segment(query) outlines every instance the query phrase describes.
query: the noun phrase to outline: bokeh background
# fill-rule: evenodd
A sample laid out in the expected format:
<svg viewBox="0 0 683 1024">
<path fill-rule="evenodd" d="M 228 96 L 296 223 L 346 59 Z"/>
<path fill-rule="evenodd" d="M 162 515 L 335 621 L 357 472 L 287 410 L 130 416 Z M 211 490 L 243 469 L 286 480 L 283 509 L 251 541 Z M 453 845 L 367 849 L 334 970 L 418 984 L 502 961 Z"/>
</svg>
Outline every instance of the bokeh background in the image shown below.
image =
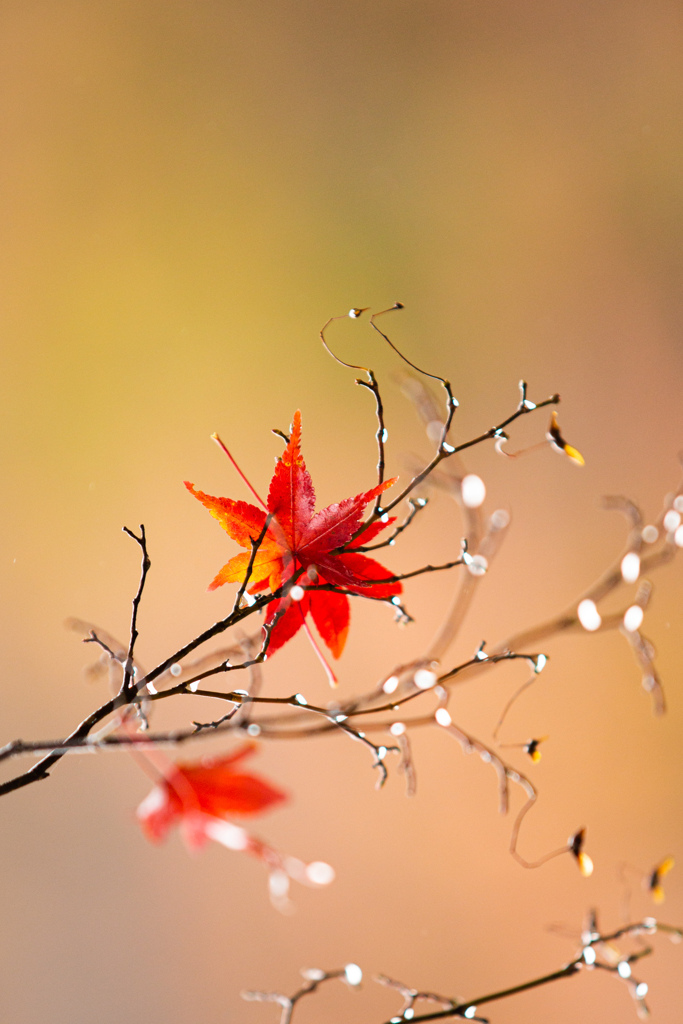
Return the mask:
<svg viewBox="0 0 683 1024">
<path fill-rule="evenodd" d="M 316 333 L 327 318 L 353 306 L 407 304 L 386 326 L 409 357 L 452 380 L 460 405 L 453 435 L 460 441 L 513 411 L 522 375 L 536 400 L 559 390 L 563 431 L 587 458 L 582 471 L 548 449 L 515 462 L 476 448 L 466 463 L 488 483 L 489 508 L 508 507 L 513 526 L 448 664 L 566 607 L 620 551 L 626 527 L 598 505 L 603 494 L 628 494 L 653 518 L 678 480 L 683 433 L 683 9 L 673 0 L 568 2 L 473 0 L 201 0 L 4 0 L 0 5 L 2 288 L 2 740 L 61 736 L 105 696 L 82 672 L 92 655 L 62 623 L 77 614 L 125 638 L 140 559 L 120 528 L 146 523 L 153 565 L 140 622 L 139 657 L 149 666 L 224 613 L 231 596 L 204 588 L 235 547 L 181 487 L 185 477 L 211 493 L 249 496 L 208 436 L 218 429 L 258 488 L 265 489 L 280 442 L 269 433 L 303 409 L 305 452 L 322 505 L 373 485 L 373 402 L 321 349 Z M 527 873 L 506 854 L 511 822 L 497 817 L 494 773 L 434 728 L 415 736 L 418 794 L 410 801 L 396 772 L 378 793 L 366 750 L 345 739 L 263 745 L 258 767 L 292 793 L 292 801 L 260 823 L 260 833 L 296 856 L 333 862 L 338 880 L 325 891 L 295 890 L 296 914 L 282 917 L 269 904 L 261 865 L 216 847 L 191 857 L 176 836 L 160 849 L 145 844 L 133 816 L 149 782 L 127 755 L 73 757 L 44 782 L 2 800 L 0 965 L 2 1018 L 15 1024 L 142 1021 L 173 1024 L 276 1021 L 276 1007 L 242 1003 L 240 988 L 295 990 L 299 968 L 355 962 L 421 987 L 469 997 L 530 978 L 570 959 L 586 909 L 597 906 L 606 928 L 622 923 L 621 863 L 645 872 L 665 855 L 681 855 L 681 652 L 683 584 L 678 563 L 659 574 L 645 630 L 655 643 L 671 710 L 655 721 L 627 646 L 617 633 L 549 641 L 549 668 L 508 720 L 508 740 L 549 734 L 545 757 L 533 771 L 542 796 L 522 835 L 522 851 L 534 857 L 585 824 L 596 872 L 584 881 L 568 857 Z M 354 624 L 340 671 L 344 696 L 369 686 L 390 664 L 420 654 L 435 631 L 455 580 L 431 578 L 406 588 L 415 625 L 398 631 L 384 608 L 354 609 Z M 494 1022 L 635 1020 L 625 985 L 593 974 L 490 1007 Z M 399 365 L 365 323 L 346 320 L 329 334 L 343 357 L 375 366 L 386 397 L 390 471 L 404 474 L 429 443 L 395 381 Z M 456 507 L 436 494 L 434 505 L 386 561 L 401 570 L 454 555 L 463 528 Z M 334 985 L 297 1011 L 297 1020 L 381 1024 L 399 1004 L 370 981 L 360 996 Z M 459 723 L 486 738 L 525 670 L 513 664 L 457 692 L 451 708 Z M 327 684 L 306 641 L 298 638 L 267 667 L 267 693 L 303 690 L 311 700 L 328 700 Z M 660 937 L 657 956 L 642 966 L 655 1021 L 673 1021 L 681 1002 L 682 951 Z M 674 870 L 662 917 L 683 922 L 683 888 Z M 544 413 L 515 431 L 515 445 L 540 439 L 547 425 Z M 632 872 L 632 915 L 653 912 Z M 215 710 L 184 705 L 179 722 Z"/>
</svg>

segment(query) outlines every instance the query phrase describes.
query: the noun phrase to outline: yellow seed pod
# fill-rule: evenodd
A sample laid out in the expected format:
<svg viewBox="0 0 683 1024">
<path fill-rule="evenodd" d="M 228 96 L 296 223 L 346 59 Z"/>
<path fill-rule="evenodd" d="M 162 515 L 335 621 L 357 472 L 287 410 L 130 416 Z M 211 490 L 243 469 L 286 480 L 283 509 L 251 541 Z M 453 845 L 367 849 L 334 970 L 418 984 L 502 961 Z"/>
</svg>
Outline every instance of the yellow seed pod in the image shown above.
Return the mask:
<svg viewBox="0 0 683 1024">
<path fill-rule="evenodd" d="M 560 430 L 557 418 L 557 414 L 553 410 L 550 424 L 546 435 L 548 440 L 557 450 L 561 451 L 565 454 L 578 465 L 584 465 L 585 461 L 579 450 L 568 444 L 563 437 Z"/>
</svg>

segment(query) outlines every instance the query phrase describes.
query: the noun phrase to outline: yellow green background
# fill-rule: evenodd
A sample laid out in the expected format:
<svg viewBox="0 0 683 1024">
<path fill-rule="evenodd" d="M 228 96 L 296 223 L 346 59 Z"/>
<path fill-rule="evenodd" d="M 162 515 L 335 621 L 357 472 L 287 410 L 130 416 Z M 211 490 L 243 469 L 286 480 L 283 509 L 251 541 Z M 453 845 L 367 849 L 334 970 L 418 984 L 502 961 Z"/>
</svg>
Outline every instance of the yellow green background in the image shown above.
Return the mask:
<svg viewBox="0 0 683 1024">
<path fill-rule="evenodd" d="M 537 400 L 559 390 L 561 428 L 588 462 L 582 471 L 548 449 L 512 463 L 476 448 L 467 463 L 487 480 L 490 508 L 509 507 L 514 525 L 448 665 L 569 604 L 620 551 L 626 528 L 598 505 L 603 494 L 627 494 L 652 518 L 678 481 L 683 434 L 683 9 L 674 0 L 567 2 L 488 0 L 266 0 L 5 1 L 0 4 L 0 119 L 2 516 L 2 741 L 62 736 L 106 695 L 82 674 L 93 653 L 62 628 L 68 615 L 84 617 L 125 639 L 139 554 L 120 529 L 146 524 L 153 566 L 140 620 L 139 658 L 148 667 L 226 612 L 231 595 L 204 589 L 235 548 L 181 486 L 183 478 L 214 494 L 249 496 L 208 435 L 218 429 L 256 486 L 264 491 L 281 443 L 269 433 L 302 409 L 305 453 L 321 506 L 374 484 L 372 399 L 320 349 L 318 328 L 352 306 L 407 305 L 385 326 L 411 359 L 450 378 L 460 403 L 453 436 L 462 441 L 513 412 L 521 376 Z M 616 633 L 550 641 L 548 669 L 509 720 L 510 739 L 549 734 L 543 761 L 532 770 L 542 797 L 522 836 L 522 850 L 534 857 L 585 824 L 596 873 L 586 882 L 567 857 L 526 873 L 506 855 L 511 821 L 497 818 L 494 773 L 434 728 L 415 737 L 418 795 L 407 801 L 397 772 L 378 793 L 366 750 L 346 739 L 262 746 L 260 769 L 292 793 L 292 802 L 258 823 L 260 833 L 297 856 L 333 862 L 338 880 L 326 891 L 294 890 L 297 914 L 283 918 L 269 907 L 261 865 L 216 847 L 190 857 L 176 836 L 160 849 L 145 844 L 133 816 L 149 782 L 126 755 L 81 756 L 60 764 L 50 780 L 2 799 L 0 961 L 2 1018 L 14 1024 L 274 1022 L 278 1010 L 240 1002 L 240 988 L 295 990 L 300 966 L 336 967 L 350 960 L 418 987 L 469 997 L 549 971 L 572 957 L 576 940 L 547 931 L 554 922 L 577 934 L 587 908 L 598 907 L 606 928 L 622 923 L 621 863 L 645 871 L 666 855 L 681 855 L 681 575 L 677 563 L 660 574 L 646 623 L 671 704 L 666 720 L 654 720 L 626 644 Z M 340 672 L 343 696 L 368 688 L 389 666 L 424 650 L 448 600 L 455 577 L 416 581 L 405 589 L 417 624 L 398 632 L 383 609 L 358 607 Z M 390 471 L 405 476 L 429 446 L 395 379 L 400 366 L 363 321 L 335 323 L 329 338 L 344 358 L 376 367 L 387 402 Z M 625 985 L 593 974 L 490 1008 L 495 1024 L 635 1019 Z M 456 508 L 436 495 L 433 509 L 384 561 L 400 571 L 454 556 L 463 530 Z M 450 709 L 460 724 L 485 738 L 525 670 L 509 665 L 456 693 Z M 297 1010 L 297 1021 L 379 1023 L 396 1011 L 398 1001 L 370 982 L 360 997 L 333 987 Z M 297 638 L 267 669 L 268 692 L 330 698 L 306 640 Z M 656 958 L 643 965 L 656 1023 L 676 1019 L 683 953 L 661 938 Z M 663 917 L 683 923 L 683 889 L 674 870 Z M 544 413 L 519 426 L 515 447 L 544 437 Z M 653 912 L 632 872 L 632 915 Z M 175 720 L 214 715 L 215 707 L 184 704 Z"/>
</svg>

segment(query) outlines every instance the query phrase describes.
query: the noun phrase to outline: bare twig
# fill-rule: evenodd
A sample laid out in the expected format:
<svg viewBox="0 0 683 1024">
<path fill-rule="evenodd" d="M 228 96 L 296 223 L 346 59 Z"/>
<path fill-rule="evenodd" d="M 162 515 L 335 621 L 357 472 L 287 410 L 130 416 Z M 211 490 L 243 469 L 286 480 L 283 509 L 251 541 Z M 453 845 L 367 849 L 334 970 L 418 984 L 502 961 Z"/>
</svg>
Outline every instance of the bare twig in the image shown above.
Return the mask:
<svg viewBox="0 0 683 1024">
<path fill-rule="evenodd" d="M 375 544 L 363 546 L 354 546 L 353 550 L 360 553 L 379 549 L 388 546 L 393 546 L 396 540 L 412 522 L 415 517 L 428 503 L 428 499 L 424 498 L 409 498 L 408 503 L 410 507 L 410 511 L 403 522 L 393 530 L 391 534 L 384 540 Z"/>
<path fill-rule="evenodd" d="M 402 1005 L 386 1024 L 402 1024 L 407 1021 L 418 1022 L 457 1018 L 488 1023 L 487 1018 L 478 1015 L 478 1008 L 587 972 L 598 970 L 611 974 L 626 986 L 640 1014 L 647 1016 L 646 998 L 648 986 L 634 977 L 631 965 L 655 953 L 652 945 L 644 945 L 634 950 L 621 952 L 613 946 L 618 940 L 629 939 L 640 941 L 642 936 L 653 936 L 657 931 L 668 935 L 675 941 L 683 940 L 683 929 L 648 918 L 624 926 L 609 933 L 600 933 L 592 913 L 590 926 L 582 935 L 580 949 L 570 961 L 559 968 L 524 982 L 492 991 L 470 999 L 449 996 L 411 986 L 385 975 L 376 976 L 374 980 L 383 986 L 397 992 L 403 1000 Z M 362 976 L 361 968 L 351 963 L 343 969 L 329 972 L 316 969 L 301 971 L 307 982 L 291 996 L 266 992 L 245 992 L 242 997 L 250 1001 L 275 1002 L 283 1008 L 279 1024 L 289 1024 L 296 1004 L 303 997 L 314 993 L 321 983 L 336 977 L 353 986 L 359 986 Z M 422 1002 L 440 1004 L 440 1009 L 416 1015 L 416 1007 Z"/>
<path fill-rule="evenodd" d="M 239 608 L 252 575 L 255 559 L 259 549 L 264 540 L 273 517 L 273 513 L 269 512 L 266 517 L 262 528 L 257 538 L 251 538 L 251 552 L 244 578 L 238 589 L 233 606 L 233 613 L 235 613 Z"/>
<path fill-rule="evenodd" d="M 281 1006 L 282 1010 L 279 1024 L 289 1024 L 295 1007 L 299 1000 L 315 992 L 321 984 L 329 980 L 338 979 L 343 981 L 350 987 L 356 988 L 360 985 L 362 978 L 362 973 L 356 964 L 347 964 L 344 968 L 331 971 L 327 971 L 316 969 L 305 969 L 301 972 L 306 981 L 293 995 L 289 996 L 279 993 L 274 993 L 255 991 L 246 991 L 242 993 L 242 998 L 248 1001 L 273 1002 Z"/>
<path fill-rule="evenodd" d="M 368 377 L 367 381 L 356 379 L 356 384 L 369 390 L 375 398 L 377 423 L 376 438 L 378 449 L 378 461 L 377 466 L 378 484 L 383 484 L 385 472 L 385 446 L 387 435 L 384 419 L 384 409 L 378 382 L 372 369 L 364 366 L 349 363 L 343 360 L 332 351 L 325 337 L 325 329 L 334 321 L 347 318 L 344 316 L 337 316 L 329 318 L 319 332 L 322 343 L 328 353 L 338 363 L 346 368 L 364 371 Z M 356 320 L 366 309 L 352 308 L 347 315 Z M 375 503 L 375 512 L 381 507 L 381 497 L 379 494 Z"/>
<path fill-rule="evenodd" d="M 138 636 L 137 623 L 138 611 L 148 572 L 151 565 L 147 549 L 144 525 L 140 525 L 140 537 L 128 528 L 124 526 L 123 531 L 135 541 L 140 547 L 142 554 L 141 574 L 138 589 L 132 603 L 132 613 L 130 631 L 130 637 L 127 655 L 124 665 L 123 679 L 121 689 L 122 695 L 129 695 L 131 690 L 134 689 L 133 680 L 135 669 L 133 657 L 135 644 Z"/>
</svg>

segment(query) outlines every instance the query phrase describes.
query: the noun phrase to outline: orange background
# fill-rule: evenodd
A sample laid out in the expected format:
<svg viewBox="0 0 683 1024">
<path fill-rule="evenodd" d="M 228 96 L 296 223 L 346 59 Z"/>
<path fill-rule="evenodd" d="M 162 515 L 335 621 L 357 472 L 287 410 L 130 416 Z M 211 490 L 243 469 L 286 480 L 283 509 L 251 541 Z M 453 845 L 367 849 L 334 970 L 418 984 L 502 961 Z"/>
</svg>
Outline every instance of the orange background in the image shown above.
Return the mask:
<svg viewBox="0 0 683 1024">
<path fill-rule="evenodd" d="M 653 519 L 678 479 L 677 453 L 683 445 L 683 202 L 683 10 L 674 1 L 562 3 L 447 0 L 159 2 L 6 0 L 0 7 L 3 481 L 2 741 L 62 736 L 105 697 L 82 673 L 92 654 L 61 626 L 69 614 L 87 618 L 125 639 L 140 560 L 120 527 L 147 526 L 153 566 L 141 615 L 140 659 L 149 667 L 225 612 L 231 594 L 204 592 L 213 574 L 236 549 L 181 486 L 185 477 L 211 493 L 249 497 L 208 436 L 218 429 L 258 489 L 265 489 L 281 443 L 268 432 L 303 410 L 304 450 L 321 506 L 374 484 L 373 403 L 321 349 L 316 334 L 324 320 L 355 305 L 407 304 L 385 327 L 413 360 L 450 377 L 461 405 L 453 430 L 457 442 L 512 412 L 523 375 L 535 400 L 560 391 L 562 430 L 587 458 L 583 471 L 547 449 L 516 463 L 476 448 L 467 463 L 487 480 L 490 508 L 509 507 L 514 525 L 447 665 L 567 606 L 620 551 L 626 532 L 619 518 L 598 508 L 601 494 L 627 494 Z M 596 871 L 586 882 L 567 857 L 527 873 L 506 854 L 511 822 L 497 817 L 494 773 L 435 728 L 415 735 L 418 795 L 409 801 L 396 771 L 377 793 L 368 753 L 347 739 L 263 745 L 257 766 L 294 796 L 258 826 L 261 834 L 294 855 L 333 862 L 338 880 L 325 891 L 294 890 L 297 914 L 283 918 L 269 906 L 262 865 L 216 847 L 191 858 L 176 836 L 160 849 L 145 844 L 133 816 L 149 782 L 126 755 L 77 756 L 60 764 L 50 780 L 2 799 L 0 964 L 2 1017 L 14 1024 L 140 1021 L 169 1024 L 275 1021 L 277 1008 L 240 1002 L 241 988 L 293 991 L 302 966 L 336 967 L 350 960 L 417 986 L 467 998 L 550 971 L 574 955 L 575 940 L 547 932 L 553 922 L 578 932 L 586 909 L 598 906 L 605 928 L 621 924 L 621 862 L 647 870 L 666 854 L 681 855 L 681 576 L 678 562 L 659 574 L 644 631 L 654 640 L 671 710 L 655 721 L 627 645 L 617 634 L 566 637 L 545 644 L 551 663 L 508 720 L 510 739 L 549 734 L 543 761 L 531 770 L 542 796 L 522 835 L 522 851 L 534 857 L 585 824 Z M 399 632 L 385 608 L 355 609 L 341 672 L 343 696 L 369 688 L 393 663 L 419 655 L 435 631 L 457 576 L 411 582 L 405 598 L 417 624 Z M 495 1024 L 635 1019 L 625 985 L 595 973 L 490 1007 Z M 386 395 L 390 471 L 407 475 L 413 457 L 430 453 L 420 425 L 396 386 L 397 362 L 363 322 L 343 321 L 329 337 L 345 358 L 374 365 Z M 433 507 L 384 561 L 400 571 L 454 556 L 463 527 L 455 506 L 436 494 Z M 456 692 L 450 706 L 456 720 L 485 739 L 526 669 L 511 664 Z M 370 981 L 359 996 L 334 985 L 297 1009 L 297 1022 L 383 1022 L 399 1002 Z M 326 683 L 305 640 L 299 637 L 268 666 L 266 691 L 329 700 Z M 656 1021 L 672 1021 L 680 1004 L 681 951 L 660 936 L 656 957 L 640 966 Z M 683 889 L 674 870 L 662 917 L 683 923 Z M 544 436 L 544 412 L 515 431 L 515 446 Z M 200 702 L 175 706 L 177 723 L 216 712 Z M 632 914 L 653 912 L 635 878 Z"/>
</svg>

